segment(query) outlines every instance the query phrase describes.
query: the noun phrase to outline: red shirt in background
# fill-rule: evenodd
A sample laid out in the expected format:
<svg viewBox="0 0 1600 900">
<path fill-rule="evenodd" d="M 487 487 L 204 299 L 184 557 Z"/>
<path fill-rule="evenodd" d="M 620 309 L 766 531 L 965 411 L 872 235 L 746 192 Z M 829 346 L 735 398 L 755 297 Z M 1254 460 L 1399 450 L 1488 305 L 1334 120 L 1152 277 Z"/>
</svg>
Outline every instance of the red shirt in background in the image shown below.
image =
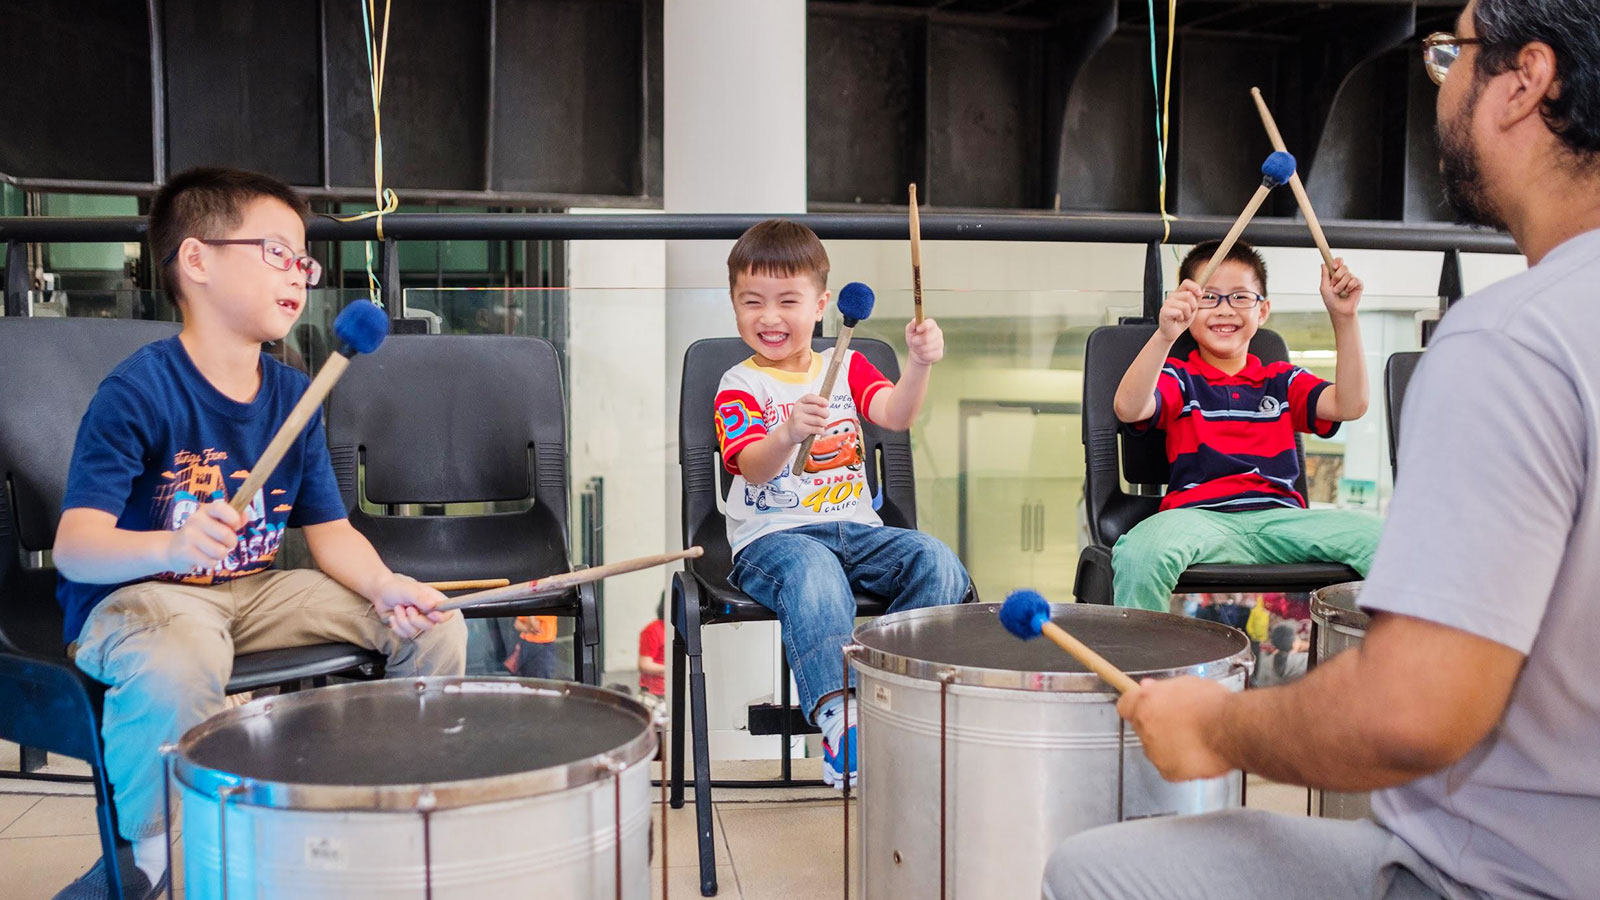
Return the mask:
<svg viewBox="0 0 1600 900">
<path fill-rule="evenodd" d="M 665 654 L 665 637 L 664 622 L 658 619 L 652 621 L 640 631 L 638 656 L 650 658 L 659 664 L 664 664 Z M 639 683 L 641 688 L 651 694 L 658 696 L 665 696 L 665 675 L 649 675 L 641 673 Z"/>
</svg>

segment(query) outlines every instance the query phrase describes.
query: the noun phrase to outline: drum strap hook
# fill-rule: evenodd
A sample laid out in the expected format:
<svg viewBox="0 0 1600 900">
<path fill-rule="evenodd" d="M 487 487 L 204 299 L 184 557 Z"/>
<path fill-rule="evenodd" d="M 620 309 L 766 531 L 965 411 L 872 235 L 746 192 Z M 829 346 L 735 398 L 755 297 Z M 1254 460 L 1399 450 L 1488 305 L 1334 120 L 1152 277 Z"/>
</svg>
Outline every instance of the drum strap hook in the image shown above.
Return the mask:
<svg viewBox="0 0 1600 900">
<path fill-rule="evenodd" d="M 423 834 L 424 878 L 424 894 L 425 900 L 432 900 L 431 820 L 431 816 L 437 805 L 437 797 L 431 790 L 419 796 L 416 807 L 421 817 Z"/>
<path fill-rule="evenodd" d="M 168 875 L 166 892 L 168 900 L 173 900 L 174 896 L 176 876 L 173 872 L 172 835 L 171 817 L 172 813 L 171 783 L 173 775 L 172 770 L 172 758 L 178 748 L 176 744 L 165 743 L 157 750 L 163 761 L 163 816 L 167 871 Z"/>
<path fill-rule="evenodd" d="M 229 785 L 221 789 L 218 793 L 219 832 L 221 894 L 222 900 L 228 900 L 229 892 L 229 877 L 227 823 L 228 804 L 235 794 L 242 792 L 243 788 L 237 785 Z"/>
<path fill-rule="evenodd" d="M 948 719 L 947 710 L 950 684 L 956 674 L 956 670 L 947 668 L 940 671 L 937 676 L 940 684 L 940 812 L 939 839 L 939 897 L 943 900 L 947 895 L 947 840 L 948 826 L 947 773 L 948 769 L 947 754 Z"/>
</svg>

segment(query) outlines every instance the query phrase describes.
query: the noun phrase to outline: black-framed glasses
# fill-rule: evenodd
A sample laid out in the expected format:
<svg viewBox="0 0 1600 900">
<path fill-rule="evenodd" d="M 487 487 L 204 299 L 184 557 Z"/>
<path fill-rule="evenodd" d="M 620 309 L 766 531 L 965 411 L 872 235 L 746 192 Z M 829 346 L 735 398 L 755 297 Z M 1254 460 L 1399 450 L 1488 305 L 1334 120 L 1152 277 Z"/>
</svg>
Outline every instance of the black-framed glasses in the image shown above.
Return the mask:
<svg viewBox="0 0 1600 900">
<path fill-rule="evenodd" d="M 297 266 L 305 278 L 307 287 L 316 286 L 320 281 L 323 269 L 321 263 L 311 256 L 296 254 L 286 243 L 273 239 L 210 239 L 196 238 L 202 243 L 209 245 L 256 245 L 260 247 L 263 261 L 268 265 L 280 271 L 289 271 Z M 168 266 L 175 258 L 178 252 L 175 248 L 162 263 Z"/>
<path fill-rule="evenodd" d="M 1199 308 L 1214 308 L 1220 306 L 1225 298 L 1230 306 L 1236 309 L 1252 309 L 1266 299 L 1264 295 L 1249 291 L 1237 291 L 1227 294 L 1221 294 L 1213 292 L 1205 292 L 1199 295 Z"/>
<path fill-rule="evenodd" d="M 1435 32 L 1422 41 L 1422 55 L 1426 71 L 1435 84 L 1442 86 L 1450 68 L 1460 55 L 1460 48 L 1464 46 L 1482 44 L 1481 38 L 1462 38 L 1448 32 Z"/>
</svg>

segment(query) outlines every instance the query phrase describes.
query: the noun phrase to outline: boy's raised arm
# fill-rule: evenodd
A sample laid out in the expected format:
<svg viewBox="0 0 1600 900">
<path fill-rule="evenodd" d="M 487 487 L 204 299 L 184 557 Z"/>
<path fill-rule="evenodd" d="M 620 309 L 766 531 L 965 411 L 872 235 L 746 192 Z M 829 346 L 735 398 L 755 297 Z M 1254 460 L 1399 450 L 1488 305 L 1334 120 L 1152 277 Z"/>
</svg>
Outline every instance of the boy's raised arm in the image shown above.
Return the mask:
<svg viewBox="0 0 1600 900">
<path fill-rule="evenodd" d="M 1156 412 L 1156 391 L 1161 371 L 1171 347 L 1190 326 L 1198 310 L 1199 296 L 1202 290 L 1195 281 L 1186 280 L 1167 297 L 1160 313 L 1158 328 L 1132 363 L 1119 384 L 1114 400 L 1114 411 L 1119 421 L 1130 424 L 1147 422 Z"/>
<path fill-rule="evenodd" d="M 872 397 L 869 409 L 863 411 L 870 420 L 885 428 L 896 431 L 907 431 L 914 422 L 925 400 L 933 365 L 942 359 L 944 347 L 942 331 L 934 319 L 928 318 L 919 323 L 909 321 L 906 328 L 908 360 L 900 379 L 894 386 L 880 391 Z"/>
<path fill-rule="evenodd" d="M 1366 413 L 1369 403 L 1369 390 L 1363 346 L 1356 313 L 1364 286 L 1350 271 L 1341 259 L 1335 259 L 1332 272 L 1322 267 L 1320 291 L 1333 326 L 1337 357 L 1335 382 L 1320 393 L 1315 414 L 1319 419 L 1338 422 L 1356 420 Z"/>
</svg>

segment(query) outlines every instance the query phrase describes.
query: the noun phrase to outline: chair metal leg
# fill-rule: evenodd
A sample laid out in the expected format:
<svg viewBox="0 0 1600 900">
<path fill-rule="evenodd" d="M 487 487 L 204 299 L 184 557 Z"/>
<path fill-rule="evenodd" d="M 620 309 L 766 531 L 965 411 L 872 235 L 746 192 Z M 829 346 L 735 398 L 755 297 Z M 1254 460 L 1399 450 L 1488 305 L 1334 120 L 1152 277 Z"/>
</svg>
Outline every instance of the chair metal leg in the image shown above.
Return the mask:
<svg viewBox="0 0 1600 900">
<path fill-rule="evenodd" d="M 790 669 L 786 654 L 780 651 L 781 664 L 780 677 L 781 682 L 780 695 L 781 720 L 780 737 L 780 781 L 785 787 L 793 785 L 791 752 L 792 740 L 791 718 L 788 711 L 792 701 L 790 685 Z"/>
<path fill-rule="evenodd" d="M 22 745 L 19 749 L 19 772 L 23 774 L 30 774 L 38 771 L 47 765 L 48 753 L 44 749 Z"/>
<path fill-rule="evenodd" d="M 96 813 L 110 898 L 114 900 L 123 900 L 121 868 L 117 853 L 118 833 L 113 802 L 113 795 L 102 759 L 91 761 L 96 800 Z"/>
<path fill-rule="evenodd" d="M 673 663 L 671 707 L 672 748 L 671 755 L 671 790 L 669 804 L 673 809 L 681 809 L 684 802 L 684 758 L 686 723 L 684 716 L 688 665 L 686 645 L 681 634 L 675 632 L 673 645 L 674 651 Z"/>
<path fill-rule="evenodd" d="M 593 584 L 586 584 L 578 586 L 579 610 L 575 623 L 574 650 L 577 661 L 577 677 L 582 683 L 596 686 L 600 684 L 600 662 L 598 657 L 599 635 L 599 614 Z"/>
<path fill-rule="evenodd" d="M 690 696 L 689 700 L 693 742 L 696 817 L 702 897 L 716 896 L 717 888 L 712 818 L 712 804 L 709 751 L 709 735 L 705 683 L 702 656 L 700 610 L 697 595 L 686 594 L 682 612 L 685 623 L 685 634 Z"/>
</svg>

